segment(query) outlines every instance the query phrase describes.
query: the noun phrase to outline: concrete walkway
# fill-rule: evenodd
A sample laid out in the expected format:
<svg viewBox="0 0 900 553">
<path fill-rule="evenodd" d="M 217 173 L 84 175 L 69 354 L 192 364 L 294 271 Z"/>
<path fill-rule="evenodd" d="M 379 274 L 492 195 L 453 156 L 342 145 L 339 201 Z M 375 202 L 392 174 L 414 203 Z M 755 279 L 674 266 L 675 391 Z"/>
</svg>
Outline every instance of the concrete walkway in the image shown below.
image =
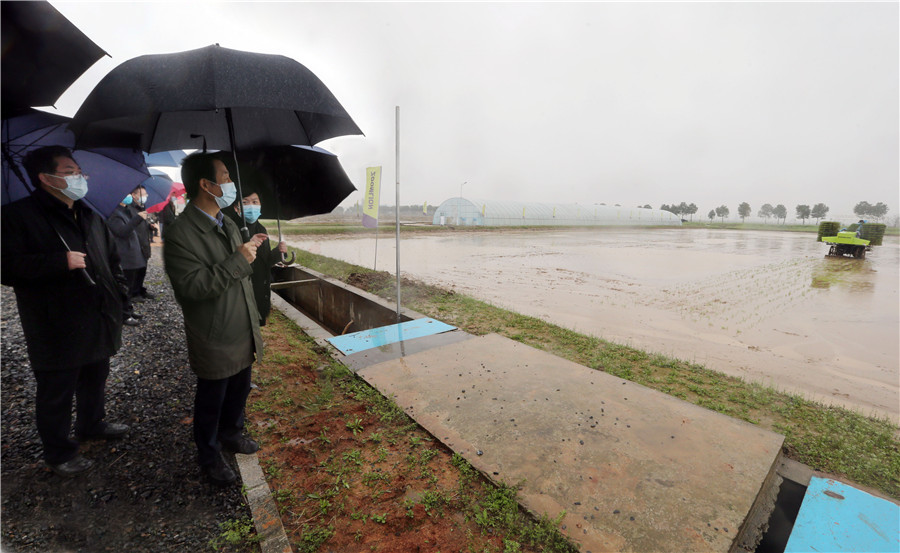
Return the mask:
<svg viewBox="0 0 900 553">
<path fill-rule="evenodd" d="M 615 551 L 752 551 L 775 502 L 779 479 L 775 472 L 784 437 L 596 370 L 590 369 L 497 335 L 475 337 L 456 331 L 347 356 L 341 360 L 387 397 L 391 397 L 423 427 L 494 480 L 517 486 L 522 504 L 536 514 L 554 517 L 564 512 L 564 532 L 586 552 Z"/>
</svg>

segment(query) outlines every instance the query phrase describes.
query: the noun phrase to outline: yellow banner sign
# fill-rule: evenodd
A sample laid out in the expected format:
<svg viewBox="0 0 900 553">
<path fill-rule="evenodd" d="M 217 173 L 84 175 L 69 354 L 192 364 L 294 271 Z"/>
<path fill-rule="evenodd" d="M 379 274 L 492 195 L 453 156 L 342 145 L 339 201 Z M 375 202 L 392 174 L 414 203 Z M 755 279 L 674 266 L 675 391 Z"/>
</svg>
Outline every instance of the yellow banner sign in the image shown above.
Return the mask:
<svg viewBox="0 0 900 553">
<path fill-rule="evenodd" d="M 366 183 L 365 194 L 363 204 L 363 214 L 362 223 L 364 227 L 371 228 L 376 228 L 378 223 L 379 199 L 381 166 L 376 167 L 368 167 L 366 170 Z"/>
</svg>

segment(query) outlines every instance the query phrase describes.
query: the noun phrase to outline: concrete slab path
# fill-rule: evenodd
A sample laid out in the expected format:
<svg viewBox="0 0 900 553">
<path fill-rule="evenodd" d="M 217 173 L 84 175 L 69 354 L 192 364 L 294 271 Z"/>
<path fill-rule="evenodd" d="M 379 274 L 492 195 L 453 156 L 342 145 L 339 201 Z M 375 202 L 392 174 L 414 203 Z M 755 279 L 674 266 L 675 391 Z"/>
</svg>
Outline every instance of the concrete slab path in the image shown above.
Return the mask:
<svg viewBox="0 0 900 553">
<path fill-rule="evenodd" d="M 777 488 L 775 470 L 784 437 L 599 371 L 587 368 L 495 334 L 451 343 L 395 359 L 372 357 L 373 364 L 349 362 L 367 382 L 389 397 L 431 433 L 491 478 L 519 487 L 519 498 L 530 511 L 554 517 L 565 511 L 564 530 L 585 552 L 616 551 L 734 551 L 758 529 L 746 520 L 767 520 L 764 503 L 773 503 Z"/>
</svg>

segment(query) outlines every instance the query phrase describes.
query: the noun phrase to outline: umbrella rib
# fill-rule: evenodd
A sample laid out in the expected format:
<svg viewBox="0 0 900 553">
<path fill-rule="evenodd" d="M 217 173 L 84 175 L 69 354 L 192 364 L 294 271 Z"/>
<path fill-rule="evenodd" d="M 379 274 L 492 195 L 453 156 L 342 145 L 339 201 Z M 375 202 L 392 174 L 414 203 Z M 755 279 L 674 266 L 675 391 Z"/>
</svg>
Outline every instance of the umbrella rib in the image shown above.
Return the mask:
<svg viewBox="0 0 900 553">
<path fill-rule="evenodd" d="M 147 150 L 148 154 L 152 148 L 153 144 L 152 143 L 152 139 L 156 137 L 160 122 L 162 114 L 162 112 L 157 112 L 152 131 L 151 135 L 151 143 L 147 145 Z"/>
<path fill-rule="evenodd" d="M 308 132 L 302 122 L 300 118 L 300 114 L 295 110 L 293 112 L 297 120 L 299 126 L 302 130 L 306 136 L 306 141 L 313 147 L 313 144 L 310 137 Z"/>
</svg>

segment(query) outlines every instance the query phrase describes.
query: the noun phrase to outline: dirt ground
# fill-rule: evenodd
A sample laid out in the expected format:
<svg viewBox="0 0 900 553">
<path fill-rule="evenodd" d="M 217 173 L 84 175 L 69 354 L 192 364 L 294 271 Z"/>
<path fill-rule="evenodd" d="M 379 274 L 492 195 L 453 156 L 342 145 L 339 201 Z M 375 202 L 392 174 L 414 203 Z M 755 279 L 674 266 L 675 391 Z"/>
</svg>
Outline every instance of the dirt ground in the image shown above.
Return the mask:
<svg viewBox="0 0 900 553">
<path fill-rule="evenodd" d="M 306 354 L 275 315 L 263 329 L 267 347 L 267 361 L 257 366 L 255 380 L 259 386 L 248 400 L 248 417 L 261 446 L 258 458 L 280 509 L 288 537 L 296 551 L 360 552 L 365 551 L 400 552 L 475 551 L 479 552 L 540 551 L 517 541 L 518 549 L 507 549 L 504 540 L 514 537 L 505 529 L 476 524 L 472 510 L 483 498 L 486 481 L 473 470 L 470 475 L 449 450 L 400 412 L 391 410 L 378 393 L 356 378 L 347 375 L 334 381 L 322 376 L 322 358 Z M 512 512 L 521 517 L 516 506 Z"/>
</svg>

